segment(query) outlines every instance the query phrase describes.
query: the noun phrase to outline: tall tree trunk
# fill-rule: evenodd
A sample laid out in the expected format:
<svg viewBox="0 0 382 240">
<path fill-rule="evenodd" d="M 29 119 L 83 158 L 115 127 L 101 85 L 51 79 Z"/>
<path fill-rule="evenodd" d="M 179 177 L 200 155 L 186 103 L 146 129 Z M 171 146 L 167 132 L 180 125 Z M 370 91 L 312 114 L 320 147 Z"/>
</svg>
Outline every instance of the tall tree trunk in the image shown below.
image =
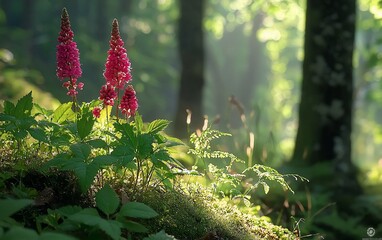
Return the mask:
<svg viewBox="0 0 382 240">
<path fill-rule="evenodd" d="M 179 48 L 182 69 L 181 74 L 177 111 L 175 119 L 175 134 L 179 137 L 185 137 L 187 132 L 186 118 L 187 116 L 186 109 L 189 109 L 192 113 L 191 128 L 201 127 L 203 114 L 202 111 L 202 94 L 204 83 L 204 54 L 203 33 L 203 29 L 202 25 L 204 12 L 204 0 L 200 0 L 190 1 L 180 0 L 180 14 L 178 34 Z"/>
<path fill-rule="evenodd" d="M 332 190 L 345 192 L 354 194 L 354 191 L 359 191 L 359 186 L 356 180 L 355 169 L 351 161 L 352 104 L 353 100 L 353 64 L 352 66 L 355 28 L 355 0 L 323 0 L 319 1 L 313 0 L 307 0 L 305 38 L 302 87 L 299 114 L 299 124 L 293 161 L 297 165 L 305 165 L 312 166 L 318 163 L 328 162 L 335 177 L 330 179 Z"/>
</svg>

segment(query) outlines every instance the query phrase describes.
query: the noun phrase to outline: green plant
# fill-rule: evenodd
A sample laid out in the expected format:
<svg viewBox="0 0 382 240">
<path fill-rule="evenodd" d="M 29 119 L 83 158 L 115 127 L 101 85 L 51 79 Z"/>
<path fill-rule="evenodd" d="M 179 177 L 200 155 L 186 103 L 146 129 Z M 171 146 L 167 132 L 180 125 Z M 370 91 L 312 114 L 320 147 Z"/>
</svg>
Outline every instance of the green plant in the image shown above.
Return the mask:
<svg viewBox="0 0 382 240">
<path fill-rule="evenodd" d="M 49 232 L 43 232 L 39 234 L 34 230 L 25 228 L 22 224 L 15 221 L 11 216 L 22 209 L 32 204 L 34 200 L 26 199 L 0 199 L 0 240 L 22 239 L 41 240 L 55 239 L 60 240 L 76 240 L 76 238 L 63 234 L 59 233 Z"/>
<path fill-rule="evenodd" d="M 281 174 L 276 170 L 270 167 L 258 164 L 254 164 L 250 167 L 245 168 L 241 173 L 231 173 L 232 171 L 233 164 L 246 164 L 234 155 L 234 154 L 222 151 L 216 151 L 211 149 L 211 141 L 219 138 L 223 136 L 230 136 L 230 134 L 208 128 L 203 131 L 197 133 L 193 133 L 190 138 L 191 143 L 195 146 L 189 150 L 189 153 L 194 154 L 198 159 L 202 159 L 204 162 L 204 166 L 206 166 L 205 159 L 228 159 L 229 161 L 225 168 L 220 168 L 210 163 L 208 167 L 205 167 L 206 174 L 210 174 L 215 183 L 214 182 L 215 191 L 223 195 L 223 196 L 228 193 L 231 198 L 237 197 L 248 198 L 248 194 L 253 190 L 258 188 L 259 185 L 262 185 L 265 193 L 269 193 L 269 188 L 268 181 L 274 181 L 281 185 L 286 190 L 293 191 L 285 179 L 287 177 L 292 177 L 296 180 L 307 181 L 309 180 L 296 174 Z M 245 190 L 242 194 L 240 191 L 240 185 L 245 177 L 250 180 L 250 172 L 254 173 L 258 180 L 246 181 L 247 185 Z"/>
<path fill-rule="evenodd" d="M 120 239 L 123 228 L 129 232 L 148 232 L 147 228 L 132 219 L 149 219 L 157 216 L 158 214 L 145 204 L 137 202 L 129 202 L 120 206 L 120 200 L 117 194 L 109 185 L 106 185 L 98 191 L 95 196 L 96 208 L 82 208 L 78 206 L 67 206 L 53 210 L 48 210 L 48 214 L 39 218 L 39 228 L 41 229 L 44 224 L 46 225 L 44 230 L 51 229 L 68 232 L 72 232 L 72 234 L 77 235 L 83 239 L 105 239 L 105 237 L 115 240 Z"/>
</svg>

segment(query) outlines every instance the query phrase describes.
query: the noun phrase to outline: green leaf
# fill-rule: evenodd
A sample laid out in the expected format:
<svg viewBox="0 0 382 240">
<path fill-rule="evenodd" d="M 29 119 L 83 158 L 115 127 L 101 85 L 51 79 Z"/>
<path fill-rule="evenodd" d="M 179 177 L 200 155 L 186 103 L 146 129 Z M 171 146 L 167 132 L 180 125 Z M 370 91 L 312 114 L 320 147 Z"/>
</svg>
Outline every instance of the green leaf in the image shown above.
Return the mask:
<svg viewBox="0 0 382 240">
<path fill-rule="evenodd" d="M 74 206 L 68 205 L 69 206 L 65 206 L 55 210 L 54 211 L 63 216 L 66 216 L 67 217 L 75 214 L 82 211 L 82 208 L 78 206 Z"/>
<path fill-rule="evenodd" d="M 148 125 L 148 133 L 154 134 L 164 130 L 170 123 L 170 121 L 162 119 L 158 119 L 156 120 L 155 120 Z"/>
<path fill-rule="evenodd" d="M 15 226 L 14 226 L 1 237 L 0 240 L 38 240 L 39 238 L 38 234 L 33 230 L 21 227 Z"/>
<path fill-rule="evenodd" d="M 68 219 L 76 222 L 90 226 L 97 227 L 102 230 L 107 234 L 114 240 L 119 240 L 121 235 L 121 231 L 122 223 L 119 222 L 114 220 L 106 220 L 100 217 L 95 209 L 84 209 L 84 210 L 69 217 Z"/>
<path fill-rule="evenodd" d="M 25 199 L 4 199 L 0 200 L 0 220 L 2 220 L 8 217 L 19 211 L 29 205 L 33 203 L 33 200 Z"/>
<path fill-rule="evenodd" d="M 149 236 L 144 238 L 143 240 L 176 240 L 176 238 L 170 235 L 166 234 L 164 230 L 163 230 L 159 232 L 158 233 L 149 235 Z"/>
<path fill-rule="evenodd" d="M 62 169 L 65 164 L 69 161 L 69 155 L 65 153 L 61 154 L 56 155 L 52 160 L 51 160 L 42 165 L 43 166 L 39 169 L 42 171 L 46 171 L 50 168 L 53 167 L 57 167 L 58 169 Z"/>
<path fill-rule="evenodd" d="M 49 143 L 48 142 L 48 141 L 45 131 L 41 129 L 37 128 L 31 128 L 29 129 L 28 130 L 28 131 L 33 138 L 41 142 Z"/>
<path fill-rule="evenodd" d="M 15 107 L 14 112 L 14 116 L 18 117 L 19 118 L 27 117 L 31 115 L 31 111 L 33 107 L 33 103 L 32 92 L 29 92 L 29 93 L 20 99 L 18 101 Z"/>
<path fill-rule="evenodd" d="M 96 148 L 107 148 L 108 145 L 107 144 L 104 140 L 100 139 L 92 139 L 94 140 L 90 140 L 85 143 L 89 144 L 91 147 Z"/>
<path fill-rule="evenodd" d="M 72 158 L 64 165 L 62 169 L 65 170 L 73 170 L 78 178 L 80 187 L 83 192 L 86 192 L 94 181 L 94 178 L 98 172 L 99 168 L 100 167 L 94 164 L 87 165 L 89 164 L 84 163 L 82 159 L 74 158 Z"/>
<path fill-rule="evenodd" d="M 95 120 L 93 117 L 91 110 L 86 112 L 84 112 L 78 120 L 77 123 L 77 127 L 78 135 L 80 136 L 81 140 L 85 139 L 91 133 Z"/>
<path fill-rule="evenodd" d="M 143 233 L 148 232 L 148 229 L 144 226 L 142 224 L 129 220 L 127 220 L 123 222 L 124 229 L 125 228 L 131 232 Z"/>
<path fill-rule="evenodd" d="M 39 104 L 35 103 L 33 104 L 35 111 L 37 111 L 39 113 L 43 114 L 43 116 L 47 118 L 48 117 L 54 112 L 52 110 L 48 110 L 42 107 Z"/>
<path fill-rule="evenodd" d="M 91 152 L 91 148 L 88 144 L 82 143 L 78 143 L 70 146 L 70 148 L 72 152 L 76 157 L 86 160 L 89 156 Z"/>
<path fill-rule="evenodd" d="M 130 162 L 134 160 L 135 156 L 135 154 L 134 150 L 131 146 L 127 146 L 119 145 L 113 150 L 112 155 L 118 157 L 119 160 L 119 164 L 122 166 L 127 166 Z"/>
<path fill-rule="evenodd" d="M 133 125 L 132 127 L 129 123 L 121 124 L 117 122 L 117 123 L 114 124 L 115 130 L 121 133 L 122 133 L 123 137 L 120 140 L 122 144 L 126 145 L 130 145 L 135 148 L 137 145 L 137 138 L 135 132 L 134 134 Z"/>
<path fill-rule="evenodd" d="M 102 155 L 94 158 L 91 164 L 95 164 L 95 165 L 100 167 L 100 168 L 105 166 L 109 166 L 117 162 L 118 160 L 119 159 L 113 156 L 107 155 Z"/>
<path fill-rule="evenodd" d="M 72 110 L 72 102 L 68 102 L 70 103 L 66 103 L 59 106 L 53 113 L 52 121 L 56 123 L 62 123 L 68 120 L 74 120 L 75 118 L 75 114 Z"/>
<path fill-rule="evenodd" d="M 158 216 L 158 213 L 148 206 L 146 204 L 138 202 L 128 202 L 121 207 L 119 214 L 126 217 L 140 218 L 149 219 L 147 218 L 152 218 Z"/>
<path fill-rule="evenodd" d="M 144 159 L 151 155 L 153 151 L 153 145 L 152 147 L 153 141 L 154 139 L 152 135 L 148 134 L 140 134 L 142 135 L 138 135 L 137 141 L 138 139 L 138 144 L 137 148 L 140 158 Z"/>
<path fill-rule="evenodd" d="M 2 113 L 0 113 L 0 121 L 6 121 L 15 122 L 17 118 L 14 117 L 14 116 Z"/>
<path fill-rule="evenodd" d="M 5 100 L 4 103 L 4 113 L 8 115 L 14 115 L 15 107 L 15 106 L 12 102 Z"/>
<path fill-rule="evenodd" d="M 58 240 L 77 240 L 77 238 L 70 236 L 59 233 L 49 232 L 43 232 L 40 236 L 39 240 L 53 240 L 51 239 Z"/>
<path fill-rule="evenodd" d="M 135 125 L 136 128 L 138 133 L 141 133 L 143 129 L 143 122 L 142 117 L 138 114 L 140 113 L 136 113 L 134 117 L 134 121 Z"/>
<path fill-rule="evenodd" d="M 117 209 L 119 205 L 120 201 L 117 194 L 116 193 L 109 185 L 105 185 L 104 187 L 97 192 L 95 197 L 96 201 L 96 206 L 103 212 L 107 215 L 113 214 Z"/>
<path fill-rule="evenodd" d="M 19 140 L 24 139 L 26 136 L 27 138 L 28 132 L 25 130 L 20 130 L 18 131 L 13 133 L 14 137 Z"/>
</svg>

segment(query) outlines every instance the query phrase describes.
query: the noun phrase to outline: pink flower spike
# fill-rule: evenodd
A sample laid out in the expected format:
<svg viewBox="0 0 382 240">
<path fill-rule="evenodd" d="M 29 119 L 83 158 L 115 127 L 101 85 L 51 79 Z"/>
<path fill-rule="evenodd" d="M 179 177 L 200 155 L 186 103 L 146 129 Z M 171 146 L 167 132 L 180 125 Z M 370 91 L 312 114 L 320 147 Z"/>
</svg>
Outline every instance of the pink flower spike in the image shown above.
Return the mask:
<svg viewBox="0 0 382 240">
<path fill-rule="evenodd" d="M 61 30 L 59 34 L 58 41 L 56 57 L 57 63 L 57 67 L 56 71 L 57 77 L 61 80 L 68 78 L 72 78 L 76 79 L 82 76 L 82 72 L 79 57 L 79 51 L 76 42 L 73 41 L 74 34 L 72 30 L 70 25 L 69 16 L 65 7 L 62 12 L 61 19 Z"/>
<path fill-rule="evenodd" d="M 122 113 L 126 115 L 127 118 L 130 118 L 132 116 L 134 116 L 138 108 L 138 104 L 135 91 L 131 85 L 129 85 L 126 89 L 120 103 L 119 108 L 120 110 L 121 108 Z"/>
<path fill-rule="evenodd" d="M 112 27 L 111 38 L 109 43 L 111 48 L 108 51 L 108 55 L 107 60 L 105 65 L 104 78 L 106 79 L 107 83 L 119 89 L 123 89 L 126 83 L 128 83 L 132 78 L 130 70 L 131 64 L 127 55 L 126 50 L 124 47 L 124 43 L 120 35 L 118 21 L 114 19 Z"/>
<path fill-rule="evenodd" d="M 95 107 L 92 112 L 94 117 L 96 118 L 100 118 L 101 108 L 99 107 Z"/>
<path fill-rule="evenodd" d="M 99 99 L 103 101 L 104 105 L 108 105 L 110 106 L 114 105 L 114 100 L 117 96 L 117 94 L 114 87 L 112 85 L 108 84 L 104 85 L 103 85 L 100 91 L 100 95 Z"/>
</svg>

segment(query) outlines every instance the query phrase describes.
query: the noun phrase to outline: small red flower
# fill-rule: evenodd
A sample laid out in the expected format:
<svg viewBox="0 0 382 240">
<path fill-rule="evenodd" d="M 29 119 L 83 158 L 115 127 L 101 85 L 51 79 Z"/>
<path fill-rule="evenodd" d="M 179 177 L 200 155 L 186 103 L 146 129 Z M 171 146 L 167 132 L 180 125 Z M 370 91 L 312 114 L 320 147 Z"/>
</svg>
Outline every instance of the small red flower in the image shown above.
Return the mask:
<svg viewBox="0 0 382 240">
<path fill-rule="evenodd" d="M 117 96 L 117 94 L 114 87 L 112 85 L 108 84 L 104 85 L 103 85 L 100 91 L 100 95 L 99 99 L 103 101 L 104 105 L 108 105 L 110 106 L 114 105 L 114 101 Z"/>
<path fill-rule="evenodd" d="M 94 117 L 97 118 L 99 118 L 100 117 L 101 109 L 100 107 L 95 107 L 92 112 Z"/>
<path fill-rule="evenodd" d="M 120 35 L 118 21 L 114 19 L 112 27 L 111 38 L 109 43 L 111 48 L 108 51 L 108 55 L 107 60 L 105 66 L 104 76 L 108 84 L 110 84 L 116 88 L 123 89 L 126 83 L 128 83 L 132 78 L 130 71 L 131 65 L 127 55 L 126 50 L 124 47 L 124 43 Z"/>
<path fill-rule="evenodd" d="M 126 115 L 127 118 L 131 117 L 129 116 L 134 116 L 138 108 L 138 104 L 135 91 L 131 85 L 129 85 L 126 89 L 120 103 L 119 108 L 120 110 L 121 108 L 122 113 Z"/>
</svg>

